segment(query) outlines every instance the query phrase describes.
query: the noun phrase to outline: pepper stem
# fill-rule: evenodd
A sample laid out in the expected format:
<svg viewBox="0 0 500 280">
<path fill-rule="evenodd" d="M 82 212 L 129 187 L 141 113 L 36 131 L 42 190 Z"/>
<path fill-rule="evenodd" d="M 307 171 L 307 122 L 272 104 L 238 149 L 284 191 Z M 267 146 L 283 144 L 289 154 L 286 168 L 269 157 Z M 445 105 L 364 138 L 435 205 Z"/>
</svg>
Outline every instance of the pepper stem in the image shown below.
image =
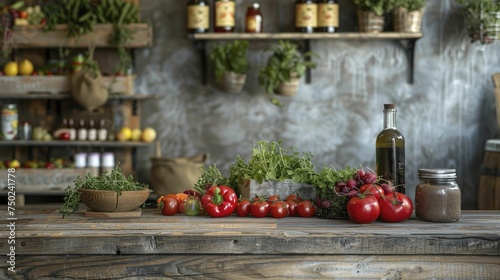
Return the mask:
<svg viewBox="0 0 500 280">
<path fill-rule="evenodd" d="M 216 205 L 220 205 L 223 201 L 223 198 L 221 194 L 220 195 L 221 189 L 217 187 L 214 190 L 214 194 L 212 198 L 212 203 Z"/>
</svg>

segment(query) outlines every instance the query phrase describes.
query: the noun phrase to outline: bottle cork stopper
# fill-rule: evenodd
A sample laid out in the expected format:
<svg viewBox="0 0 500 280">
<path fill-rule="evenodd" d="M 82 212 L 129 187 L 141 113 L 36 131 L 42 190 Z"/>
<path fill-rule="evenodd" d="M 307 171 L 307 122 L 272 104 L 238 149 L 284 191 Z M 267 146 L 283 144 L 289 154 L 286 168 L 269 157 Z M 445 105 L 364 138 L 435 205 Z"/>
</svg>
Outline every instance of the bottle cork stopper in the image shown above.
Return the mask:
<svg viewBox="0 0 500 280">
<path fill-rule="evenodd" d="M 384 104 L 384 109 L 396 109 L 396 105 L 394 104 Z"/>
</svg>

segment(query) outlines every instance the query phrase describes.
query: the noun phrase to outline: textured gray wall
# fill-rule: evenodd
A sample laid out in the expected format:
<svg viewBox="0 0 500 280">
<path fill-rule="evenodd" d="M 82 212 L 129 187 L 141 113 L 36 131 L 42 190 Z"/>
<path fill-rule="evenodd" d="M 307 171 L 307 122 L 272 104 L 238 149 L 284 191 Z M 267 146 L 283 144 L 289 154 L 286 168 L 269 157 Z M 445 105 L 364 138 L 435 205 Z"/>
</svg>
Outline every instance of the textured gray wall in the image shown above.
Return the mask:
<svg viewBox="0 0 500 280">
<path fill-rule="evenodd" d="M 265 47 L 273 42 L 252 42 L 249 56 L 253 65 L 242 95 L 227 94 L 214 88 L 212 72 L 208 86 L 201 85 L 200 58 L 193 41 L 187 39 L 185 29 L 185 1 L 173 0 L 140 0 L 143 7 L 143 19 L 154 25 L 154 47 L 136 52 L 138 81 L 138 91 L 163 96 L 158 100 L 144 103 L 142 125 L 156 127 L 162 144 L 162 155 L 172 157 L 189 156 L 208 151 L 211 156 L 208 164 L 216 163 L 224 172 L 238 154 L 248 158 L 252 146 L 259 140 L 283 140 L 286 147 L 293 146 L 304 152 L 312 152 L 316 168 L 332 165 L 337 168 L 360 165 L 375 169 L 375 139 L 383 124 L 383 103 L 396 103 L 398 107 L 398 126 L 406 138 L 407 191 L 412 197 L 418 180 L 417 168 L 456 168 L 463 195 L 463 208 L 470 209 L 477 207 L 477 190 L 486 139 L 497 137 L 493 84 L 490 75 L 500 71 L 498 43 L 486 46 L 470 43 L 456 3 L 452 0 L 429 0 L 423 24 L 424 37 L 417 42 L 414 85 L 407 84 L 407 62 L 405 53 L 397 41 L 352 41 L 330 40 L 312 41 L 312 49 L 322 57 L 313 73 L 313 83 L 308 85 L 303 79 L 297 96 L 283 100 L 285 105 L 282 109 L 270 104 L 263 90 L 257 83 L 258 70 L 264 65 L 269 54 L 264 51 Z M 264 0 L 263 5 L 266 32 L 290 31 L 293 27 L 293 0 Z M 355 31 L 356 16 L 350 0 L 340 1 L 342 31 Z M 153 147 L 139 152 L 139 178 L 149 181 L 150 158 L 154 153 Z M 238 30 L 242 28 L 243 16 L 250 1 L 237 0 Z"/>
</svg>

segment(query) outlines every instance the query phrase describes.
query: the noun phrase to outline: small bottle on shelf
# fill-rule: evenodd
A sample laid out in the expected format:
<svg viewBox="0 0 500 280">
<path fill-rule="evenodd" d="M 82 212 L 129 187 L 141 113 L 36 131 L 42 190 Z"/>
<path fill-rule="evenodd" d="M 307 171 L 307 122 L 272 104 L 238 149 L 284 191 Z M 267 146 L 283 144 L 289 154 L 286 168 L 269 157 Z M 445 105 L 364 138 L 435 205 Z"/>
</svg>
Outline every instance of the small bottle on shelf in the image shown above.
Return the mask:
<svg viewBox="0 0 500 280">
<path fill-rule="evenodd" d="M 235 30 L 235 0 L 216 0 L 215 3 L 214 32 L 234 32 Z"/>
<path fill-rule="evenodd" d="M 260 4 L 256 3 L 253 4 L 249 6 L 248 6 L 246 15 L 245 20 L 245 32 L 248 33 L 262 33 L 263 31 L 263 17 L 260 8 Z"/>
<path fill-rule="evenodd" d="M 319 32 L 332 33 L 336 32 L 339 26 L 339 6 L 336 0 L 318 0 L 318 26 L 316 30 Z"/>
<path fill-rule="evenodd" d="M 68 126 L 70 134 L 70 140 L 76 140 L 76 129 L 74 127 L 74 122 L 72 118 L 70 118 L 68 122 Z"/>
<path fill-rule="evenodd" d="M 398 192 L 405 193 L 405 140 L 402 134 L 396 127 L 396 104 L 384 104 L 384 128 L 378 135 L 376 139 L 376 173 L 384 179 L 392 182 Z"/>
<path fill-rule="evenodd" d="M 78 140 L 83 141 L 87 140 L 87 129 L 85 127 L 85 122 L 82 118 L 80 121 L 78 132 L 77 131 L 78 136 Z"/>
<path fill-rule="evenodd" d="M 101 119 L 100 124 L 100 128 L 97 132 L 97 137 L 99 141 L 106 141 L 108 136 L 107 133 L 107 129 L 105 127 L 105 120 L 103 119 Z"/>
<path fill-rule="evenodd" d="M 89 141 L 95 141 L 97 138 L 97 131 L 95 127 L 94 126 L 94 121 L 92 118 L 89 122 L 89 128 L 87 133 L 88 133 L 87 137 Z"/>
<path fill-rule="evenodd" d="M 318 9 L 317 4 L 315 0 L 295 0 L 295 28 L 296 32 L 309 33 L 313 33 L 315 28 L 317 27 L 317 17 Z"/>
<path fill-rule="evenodd" d="M 187 20 L 188 32 L 189 34 L 200 33 L 205 33 L 209 32 L 210 28 L 210 6 L 207 0 L 189 0 L 187 6 Z"/>
</svg>

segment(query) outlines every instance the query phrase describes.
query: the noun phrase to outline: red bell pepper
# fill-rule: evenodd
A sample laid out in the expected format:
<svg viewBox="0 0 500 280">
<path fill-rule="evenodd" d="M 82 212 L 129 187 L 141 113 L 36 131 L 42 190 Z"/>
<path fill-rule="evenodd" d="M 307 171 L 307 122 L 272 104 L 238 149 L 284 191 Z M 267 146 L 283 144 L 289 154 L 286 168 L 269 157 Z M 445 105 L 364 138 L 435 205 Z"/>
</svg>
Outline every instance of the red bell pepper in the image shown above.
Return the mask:
<svg viewBox="0 0 500 280">
<path fill-rule="evenodd" d="M 211 186 L 205 193 L 201 200 L 202 205 L 204 209 L 208 215 L 215 218 L 220 217 L 225 217 L 231 215 L 235 209 L 238 201 L 237 195 L 233 189 L 227 186 Z"/>
</svg>

